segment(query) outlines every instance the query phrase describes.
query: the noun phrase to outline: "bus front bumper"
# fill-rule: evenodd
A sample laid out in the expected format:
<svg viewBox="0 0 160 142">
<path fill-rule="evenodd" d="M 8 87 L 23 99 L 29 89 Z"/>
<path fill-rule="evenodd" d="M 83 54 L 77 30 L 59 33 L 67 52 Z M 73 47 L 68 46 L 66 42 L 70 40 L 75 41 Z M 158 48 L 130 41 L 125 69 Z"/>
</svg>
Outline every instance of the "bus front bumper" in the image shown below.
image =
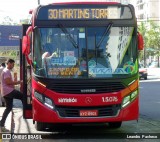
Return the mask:
<svg viewBox="0 0 160 142">
<path fill-rule="evenodd" d="M 53 110 L 45 106 L 37 100 L 34 100 L 33 105 L 33 120 L 38 122 L 51 123 L 104 123 L 111 122 L 122 121 L 137 120 L 139 115 L 139 103 L 138 105 L 139 100 L 138 96 L 135 100 L 124 108 L 120 108 L 118 112 L 115 116 L 104 116 L 98 117 L 100 116 L 94 117 L 64 117 L 60 116 L 57 110 Z M 34 109 L 35 108 L 37 109 Z"/>
</svg>

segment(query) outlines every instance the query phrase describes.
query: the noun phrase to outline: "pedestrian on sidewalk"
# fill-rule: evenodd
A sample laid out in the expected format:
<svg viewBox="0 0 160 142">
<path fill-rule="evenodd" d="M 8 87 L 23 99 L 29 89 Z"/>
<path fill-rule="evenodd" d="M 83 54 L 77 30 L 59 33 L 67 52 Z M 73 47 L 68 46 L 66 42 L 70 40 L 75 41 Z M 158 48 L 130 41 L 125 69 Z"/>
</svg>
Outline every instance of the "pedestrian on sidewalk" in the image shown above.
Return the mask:
<svg viewBox="0 0 160 142">
<path fill-rule="evenodd" d="M 23 103 L 23 93 L 22 93 L 14 88 L 14 86 L 20 84 L 22 81 L 13 80 L 11 72 L 14 67 L 15 61 L 12 59 L 8 59 L 6 63 L 7 64 L 5 69 L 2 71 L 1 78 L 2 76 L 1 89 L 2 89 L 1 92 L 4 99 L 6 103 L 6 108 L 3 113 L 2 118 L 0 122 L 0 125 L 2 132 L 6 132 L 10 131 L 6 129 L 5 126 L 5 122 L 9 113 L 10 113 L 13 107 L 13 99 L 18 99 L 22 101 L 22 105 Z"/>
<path fill-rule="evenodd" d="M 1 94 L 1 74 L 3 70 L 5 67 L 5 63 L 1 63 L 0 70 L 0 106 L 4 106 L 3 107 L 5 106 L 5 102 L 4 99 Z"/>
</svg>

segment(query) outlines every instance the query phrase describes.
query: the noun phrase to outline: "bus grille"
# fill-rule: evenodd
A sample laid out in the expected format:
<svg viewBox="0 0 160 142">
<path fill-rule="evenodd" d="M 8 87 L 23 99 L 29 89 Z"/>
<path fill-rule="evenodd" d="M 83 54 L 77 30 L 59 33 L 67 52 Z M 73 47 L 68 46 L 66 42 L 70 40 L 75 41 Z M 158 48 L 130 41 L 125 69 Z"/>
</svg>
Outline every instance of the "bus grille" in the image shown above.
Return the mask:
<svg viewBox="0 0 160 142">
<path fill-rule="evenodd" d="M 82 110 L 98 110 L 98 116 L 96 117 L 107 117 L 112 116 L 112 117 L 117 115 L 117 114 L 120 109 L 121 105 L 119 103 L 118 105 L 114 105 L 99 107 L 68 107 L 60 106 L 56 106 L 56 109 L 61 117 L 80 117 L 79 113 L 81 109 Z"/>
<path fill-rule="evenodd" d="M 59 93 L 68 94 L 91 94 L 106 93 L 117 92 L 125 88 L 125 86 L 120 82 L 112 82 L 98 81 L 100 82 L 94 81 L 85 81 L 85 80 L 82 82 L 76 82 L 72 81 L 68 82 L 63 81 L 54 83 L 51 83 L 47 85 L 47 88 Z"/>
</svg>

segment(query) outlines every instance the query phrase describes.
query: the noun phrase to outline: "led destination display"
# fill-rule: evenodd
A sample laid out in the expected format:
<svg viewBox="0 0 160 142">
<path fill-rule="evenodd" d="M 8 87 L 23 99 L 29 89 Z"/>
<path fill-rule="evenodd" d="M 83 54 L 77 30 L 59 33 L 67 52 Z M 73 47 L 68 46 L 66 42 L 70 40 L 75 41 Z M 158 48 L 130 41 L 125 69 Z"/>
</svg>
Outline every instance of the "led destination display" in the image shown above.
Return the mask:
<svg viewBox="0 0 160 142">
<path fill-rule="evenodd" d="M 131 9 L 129 7 L 125 6 L 108 6 L 102 5 L 97 8 L 91 6 L 87 6 L 83 7 L 73 6 L 73 8 L 69 8 L 66 6 L 56 6 L 52 5 L 48 7 L 43 7 L 39 9 L 38 14 L 38 15 L 37 19 L 40 20 L 74 20 L 93 19 L 131 19 L 132 17 Z"/>
</svg>

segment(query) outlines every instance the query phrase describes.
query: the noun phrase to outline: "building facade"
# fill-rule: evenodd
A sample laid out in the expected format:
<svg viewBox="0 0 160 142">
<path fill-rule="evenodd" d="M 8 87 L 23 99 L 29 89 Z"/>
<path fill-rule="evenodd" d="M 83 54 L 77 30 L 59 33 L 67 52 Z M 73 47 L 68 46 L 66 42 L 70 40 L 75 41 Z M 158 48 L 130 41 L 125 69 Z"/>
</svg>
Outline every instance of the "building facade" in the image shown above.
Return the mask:
<svg viewBox="0 0 160 142">
<path fill-rule="evenodd" d="M 160 0 L 136 0 L 135 6 L 138 23 L 139 22 L 152 20 L 151 21 L 157 22 L 156 23 L 160 24 Z"/>
</svg>

